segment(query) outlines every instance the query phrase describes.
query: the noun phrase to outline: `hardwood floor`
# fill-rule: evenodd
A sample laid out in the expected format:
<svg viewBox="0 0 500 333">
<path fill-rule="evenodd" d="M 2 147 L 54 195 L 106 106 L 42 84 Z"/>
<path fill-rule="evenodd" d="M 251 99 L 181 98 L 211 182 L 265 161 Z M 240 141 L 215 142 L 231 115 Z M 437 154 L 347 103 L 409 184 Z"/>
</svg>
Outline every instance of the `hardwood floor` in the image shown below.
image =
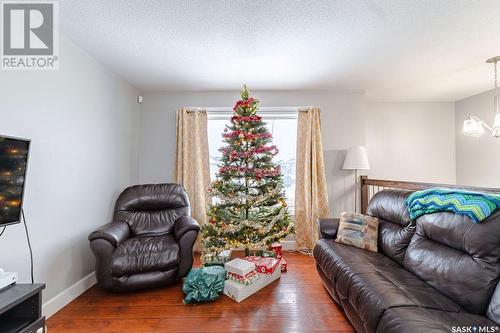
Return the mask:
<svg viewBox="0 0 500 333">
<path fill-rule="evenodd" d="M 49 333 L 87 332 L 98 333 L 123 333 L 204 332 L 316 332 L 324 331 L 335 332 L 355 332 L 343 313 L 324 288 L 316 271 L 313 258 L 295 253 L 285 253 L 289 270 L 277 281 L 242 302 L 238 303 L 223 295 L 214 302 L 204 304 L 182 305 L 183 295 L 180 284 L 165 288 L 128 294 L 114 294 L 103 291 L 94 286 L 50 318 L 47 324 Z"/>
</svg>

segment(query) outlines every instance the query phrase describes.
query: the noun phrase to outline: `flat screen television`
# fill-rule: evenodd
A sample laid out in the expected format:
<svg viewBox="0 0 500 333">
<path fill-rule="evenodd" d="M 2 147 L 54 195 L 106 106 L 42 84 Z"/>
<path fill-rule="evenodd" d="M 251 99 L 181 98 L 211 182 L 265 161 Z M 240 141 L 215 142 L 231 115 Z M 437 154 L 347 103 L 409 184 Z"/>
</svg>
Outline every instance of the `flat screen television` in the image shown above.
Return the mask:
<svg viewBox="0 0 500 333">
<path fill-rule="evenodd" d="M 20 222 L 22 206 L 29 152 L 30 140 L 4 136 L 0 136 L 0 227 Z"/>
</svg>

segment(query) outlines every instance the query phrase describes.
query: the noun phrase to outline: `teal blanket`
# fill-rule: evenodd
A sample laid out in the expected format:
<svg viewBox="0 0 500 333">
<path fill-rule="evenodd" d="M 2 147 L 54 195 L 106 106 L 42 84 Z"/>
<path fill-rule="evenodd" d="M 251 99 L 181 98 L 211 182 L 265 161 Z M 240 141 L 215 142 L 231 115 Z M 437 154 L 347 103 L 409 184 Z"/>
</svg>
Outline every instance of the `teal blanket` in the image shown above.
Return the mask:
<svg viewBox="0 0 500 333">
<path fill-rule="evenodd" d="M 448 189 L 428 189 L 430 190 L 417 191 L 413 193 L 407 198 L 406 202 L 411 218 L 416 219 L 421 216 L 426 214 L 430 214 L 438 212 L 452 212 L 456 214 L 464 215 L 469 217 L 476 223 L 480 222 L 494 213 L 500 206 L 500 194 L 490 194 L 460 190 Z"/>
</svg>

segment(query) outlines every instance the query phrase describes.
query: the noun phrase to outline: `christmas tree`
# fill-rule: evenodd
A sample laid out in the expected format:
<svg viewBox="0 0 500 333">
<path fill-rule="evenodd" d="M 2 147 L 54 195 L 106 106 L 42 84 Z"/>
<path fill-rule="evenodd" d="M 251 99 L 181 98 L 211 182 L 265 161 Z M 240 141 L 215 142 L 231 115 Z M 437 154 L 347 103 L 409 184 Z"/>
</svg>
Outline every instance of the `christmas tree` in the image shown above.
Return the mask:
<svg viewBox="0 0 500 333">
<path fill-rule="evenodd" d="M 207 213 L 209 221 L 201 230 L 202 261 L 225 250 L 233 248 L 242 248 L 255 249 L 260 248 L 282 239 L 294 232 L 292 221 L 287 209 L 280 166 L 272 162 L 274 157 L 278 152 L 277 146 L 272 145 L 272 136 L 268 131 L 265 123 L 257 113 L 259 108 L 259 101 L 249 96 L 249 92 L 245 86 L 241 94 L 241 100 L 237 101 L 233 109 L 234 113 L 222 136 L 225 144 L 220 150 L 222 154 L 218 172 L 208 191 L 213 199 Z"/>
</svg>

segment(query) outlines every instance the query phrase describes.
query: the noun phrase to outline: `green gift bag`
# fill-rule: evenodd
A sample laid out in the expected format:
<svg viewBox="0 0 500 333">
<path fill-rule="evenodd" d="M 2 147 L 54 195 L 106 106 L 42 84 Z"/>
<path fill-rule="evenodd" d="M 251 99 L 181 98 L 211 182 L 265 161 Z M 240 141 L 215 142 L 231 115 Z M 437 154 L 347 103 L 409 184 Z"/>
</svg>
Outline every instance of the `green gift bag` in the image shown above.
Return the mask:
<svg viewBox="0 0 500 333">
<path fill-rule="evenodd" d="M 183 292 L 185 293 L 184 304 L 189 304 L 195 302 L 206 302 L 215 300 L 223 292 L 226 273 L 224 268 L 220 266 L 211 266 L 207 267 L 197 268 L 191 270 L 185 280 L 183 286 Z"/>
</svg>

